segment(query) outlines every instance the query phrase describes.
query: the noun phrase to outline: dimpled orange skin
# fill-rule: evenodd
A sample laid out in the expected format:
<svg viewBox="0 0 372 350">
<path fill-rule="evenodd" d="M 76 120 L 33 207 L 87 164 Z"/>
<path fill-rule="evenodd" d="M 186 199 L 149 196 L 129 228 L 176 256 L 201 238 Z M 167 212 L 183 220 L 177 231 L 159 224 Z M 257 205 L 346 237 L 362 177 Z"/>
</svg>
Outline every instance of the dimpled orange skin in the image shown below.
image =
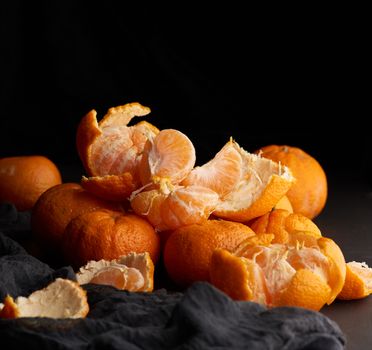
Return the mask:
<svg viewBox="0 0 372 350">
<path fill-rule="evenodd" d="M 273 243 L 284 243 L 288 242 L 290 235 L 295 232 L 302 231 L 312 236 L 317 238 L 321 237 L 321 233 L 318 227 L 308 218 L 300 214 L 292 213 L 283 209 L 276 209 L 256 219 L 251 221 L 249 225 L 256 234 L 270 233 L 274 234 L 274 238 Z"/>
<path fill-rule="evenodd" d="M 319 311 L 327 302 L 331 293 L 331 289 L 323 279 L 309 270 L 303 269 L 299 269 L 296 273 L 284 291 L 280 295 L 276 304 L 276 306 L 293 306 L 302 307 Z"/>
<path fill-rule="evenodd" d="M 264 157 L 280 163 L 288 167 L 291 171 L 296 180 L 286 195 L 289 199 L 295 213 L 303 214 L 311 219 L 319 215 L 326 203 L 328 191 L 326 175 L 322 167 L 316 159 L 301 149 L 285 145 L 269 145 L 262 148 L 255 153 L 260 153 Z"/>
<path fill-rule="evenodd" d="M 166 242 L 163 254 L 165 267 L 172 280 L 179 285 L 185 287 L 196 281 L 209 281 L 209 268 L 210 262 L 214 249 L 221 248 L 229 250 L 235 248 L 241 241 L 256 234 L 247 226 L 243 224 L 235 222 L 223 220 L 208 220 L 201 224 L 194 224 L 181 227 L 171 233 Z"/>
<path fill-rule="evenodd" d="M 56 165 L 50 160 L 43 156 L 20 156 L 18 157 L 9 157 L 0 159 L 0 202 L 10 202 L 14 204 L 18 210 L 22 211 L 31 209 L 34 205 L 42 193 L 53 186 L 62 183 L 61 175 Z"/>
<path fill-rule="evenodd" d="M 160 241 L 158 236 L 153 227 L 145 220 L 136 215 L 108 210 L 97 210 L 82 214 L 74 218 L 67 226 L 63 238 L 63 250 L 66 261 L 76 267 L 84 266 L 89 260 L 112 260 L 128 254 L 132 252 L 139 253 L 149 252 L 151 258 L 154 263 L 158 260 L 160 248 Z"/>
<path fill-rule="evenodd" d="M 109 202 L 98 198 L 82 188 L 80 184 L 74 183 L 65 183 L 53 187 L 42 194 L 36 203 L 32 211 L 31 218 L 31 224 L 33 233 L 37 241 L 50 248 L 59 248 L 64 230 L 70 221 L 75 217 L 83 213 L 91 211 L 100 208 L 118 210 L 122 207 L 118 204 Z"/>
</svg>

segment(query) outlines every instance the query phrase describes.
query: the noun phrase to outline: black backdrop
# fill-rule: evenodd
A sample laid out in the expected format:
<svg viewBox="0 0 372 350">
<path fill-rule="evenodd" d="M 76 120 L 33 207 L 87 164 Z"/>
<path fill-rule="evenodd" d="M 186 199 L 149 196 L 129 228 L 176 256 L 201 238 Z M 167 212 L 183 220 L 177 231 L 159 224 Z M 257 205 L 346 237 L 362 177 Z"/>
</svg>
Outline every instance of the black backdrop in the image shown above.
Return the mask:
<svg viewBox="0 0 372 350">
<path fill-rule="evenodd" d="M 1 122 L 0 157 L 25 154 L 45 154 L 59 164 L 79 164 L 75 146 L 76 127 L 82 116 L 94 107 L 101 117 L 109 107 L 135 101 L 150 107 L 152 111 L 147 120 L 160 128 L 176 128 L 187 134 L 196 146 L 198 164 L 209 160 L 232 135 L 246 150 L 252 151 L 261 146 L 275 143 L 299 146 L 317 158 L 327 171 L 341 172 L 353 166 L 358 173 L 366 173 L 370 157 L 369 131 L 362 123 L 362 118 L 369 115 L 361 107 L 367 99 L 367 91 L 363 88 L 365 81 L 365 46 L 359 39 L 362 28 L 334 12 L 317 11 L 313 16 L 299 9 L 295 16 L 285 9 L 267 8 L 263 10 L 243 9 L 227 3 L 204 9 L 186 3 L 170 6 L 138 4 L 129 6 L 125 1 L 39 1 L 35 2 L 12 0 L 0 4 L 1 46 L 0 110 Z"/>
</svg>

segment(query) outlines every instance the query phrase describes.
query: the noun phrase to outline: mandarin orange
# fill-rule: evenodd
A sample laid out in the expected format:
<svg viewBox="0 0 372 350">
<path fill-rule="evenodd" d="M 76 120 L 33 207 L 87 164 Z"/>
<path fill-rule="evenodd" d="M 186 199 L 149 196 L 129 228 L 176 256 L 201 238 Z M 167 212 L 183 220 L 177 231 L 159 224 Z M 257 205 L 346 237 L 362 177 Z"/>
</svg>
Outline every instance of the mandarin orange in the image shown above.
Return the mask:
<svg viewBox="0 0 372 350">
<path fill-rule="evenodd" d="M 44 156 L 20 156 L 18 157 L 9 157 L 0 159 L 0 202 L 10 202 L 14 204 L 18 210 L 22 211 L 32 209 L 32 208 L 41 194 L 51 187 L 61 183 L 62 181 L 60 172 L 54 162 Z"/>
<path fill-rule="evenodd" d="M 160 240 L 153 227 L 145 220 L 134 214 L 126 214 L 116 211 L 99 209 L 93 211 L 87 212 L 80 215 L 71 220 L 67 226 L 63 236 L 63 250 L 66 261 L 75 267 L 80 267 L 92 260 L 111 260 L 118 259 L 123 255 L 127 255 L 130 253 L 143 253 L 148 252 L 153 262 L 156 263 L 160 252 Z"/>
<path fill-rule="evenodd" d="M 239 300 L 251 300 L 269 306 L 299 306 L 319 311 L 326 304 L 331 304 L 343 288 L 346 273 L 345 262 L 342 252 L 335 242 L 328 238 L 321 237 L 317 239 L 309 235 L 298 232 L 293 235 L 294 241 L 290 244 L 271 243 L 274 238 L 274 234 L 263 234 L 244 240 L 232 253 L 222 249 L 215 250 L 211 258 L 210 271 L 211 282 L 217 287 L 233 298 Z"/>
<path fill-rule="evenodd" d="M 265 158 L 249 153 L 239 146 L 236 142 L 232 141 L 233 146 L 240 155 L 242 160 L 242 165 L 240 177 L 236 185 L 231 192 L 224 197 L 217 206 L 213 213 L 216 217 L 242 222 L 246 222 L 252 219 L 263 215 L 271 210 L 287 192 L 295 180 L 288 168 Z"/>
<path fill-rule="evenodd" d="M 163 254 L 165 268 L 172 280 L 181 286 L 187 286 L 196 281 L 209 281 L 209 269 L 210 261 L 213 251 L 217 248 L 233 249 L 237 245 L 246 238 L 254 235 L 254 232 L 247 226 L 240 223 L 223 220 L 208 220 L 200 224 L 194 224 L 181 227 L 172 232 L 166 242 Z"/>
<path fill-rule="evenodd" d="M 132 126 L 128 126 L 129 122 L 135 117 L 145 116 L 150 113 L 150 109 L 138 103 L 129 103 L 122 106 L 110 108 L 100 122 L 97 122 L 97 114 L 95 110 L 90 111 L 87 115 L 83 117 L 79 124 L 76 136 L 76 142 L 78 151 L 80 158 L 89 177 L 83 177 L 82 182 L 82 186 L 97 196 L 104 199 L 122 201 L 129 197 L 131 193 L 140 186 L 139 166 L 143 153 L 146 142 L 150 139 L 153 139 L 159 131 L 156 127 L 146 121 L 142 121 Z"/>
<path fill-rule="evenodd" d="M 74 218 L 80 214 L 101 208 L 117 210 L 121 210 L 121 205 L 100 199 L 82 188 L 80 184 L 74 183 L 64 183 L 53 187 L 42 194 L 36 203 L 32 211 L 31 218 L 31 224 L 33 233 L 38 242 L 45 247 L 49 249 L 59 249 L 64 231 L 69 222 Z"/>
<path fill-rule="evenodd" d="M 296 179 L 296 181 L 286 194 L 292 205 L 294 212 L 305 215 L 311 219 L 320 214 L 326 203 L 328 191 L 327 186 L 327 179 L 324 170 L 318 161 L 314 157 L 297 147 L 293 147 L 285 145 L 270 145 L 263 147 L 257 151 L 263 157 L 278 162 L 286 166 L 291 170 L 293 175 Z"/>
</svg>

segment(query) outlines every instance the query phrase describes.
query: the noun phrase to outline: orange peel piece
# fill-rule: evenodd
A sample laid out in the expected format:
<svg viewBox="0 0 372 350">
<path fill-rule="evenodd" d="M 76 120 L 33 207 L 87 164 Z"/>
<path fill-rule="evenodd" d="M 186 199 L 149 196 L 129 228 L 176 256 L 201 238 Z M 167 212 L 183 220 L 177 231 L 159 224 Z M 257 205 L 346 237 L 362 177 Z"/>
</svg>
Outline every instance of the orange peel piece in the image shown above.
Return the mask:
<svg viewBox="0 0 372 350">
<path fill-rule="evenodd" d="M 148 252 L 138 254 L 134 252 L 110 261 L 106 260 L 92 261 L 88 262 L 85 266 L 81 267 L 78 273 L 76 274 L 78 283 L 81 284 L 91 283 L 109 285 L 113 286 L 119 289 L 126 290 L 133 292 L 151 292 L 153 289 L 154 269 L 154 265 Z"/>
<path fill-rule="evenodd" d="M 0 312 L 0 318 L 38 317 L 61 318 L 83 318 L 89 313 L 89 306 L 87 300 L 86 291 L 80 287 L 78 283 L 67 279 L 57 278 L 56 280 L 43 289 L 34 292 L 27 298 L 21 296 L 15 299 L 8 295 L 4 301 L 4 305 Z"/>
<path fill-rule="evenodd" d="M 288 168 L 258 155 L 252 154 L 246 151 L 233 141 L 234 148 L 240 153 L 242 160 L 242 167 L 241 176 L 237 184 L 234 188 L 219 204 L 213 214 L 218 217 L 241 222 L 245 222 L 269 212 L 288 191 L 295 180 Z"/>
<path fill-rule="evenodd" d="M 271 233 L 275 235 L 273 243 L 286 243 L 290 240 L 292 235 L 297 232 L 304 232 L 316 238 L 320 238 L 322 236 L 320 231 L 316 224 L 310 219 L 301 214 L 293 213 L 283 209 L 276 209 L 267 213 L 262 216 L 251 221 L 249 225 L 257 234 L 267 233 Z"/>
<path fill-rule="evenodd" d="M 145 121 L 140 122 L 132 126 L 127 125 L 134 117 L 144 116 L 150 113 L 150 109 L 138 103 L 129 103 L 121 106 L 110 108 L 101 121 L 97 123 L 97 114 L 95 110 L 90 111 L 80 122 L 77 130 L 76 141 L 79 156 L 89 177 L 84 177 L 82 181 L 82 186 L 93 193 L 102 198 L 110 200 L 122 200 L 129 196 L 133 189 L 137 189 L 140 185 L 138 170 L 139 165 L 145 145 L 148 139 L 154 138 L 159 131 L 156 127 Z"/>
<path fill-rule="evenodd" d="M 318 275 L 306 269 L 299 269 L 295 274 L 289 283 L 286 289 L 281 292 L 276 302 L 276 306 L 291 306 L 302 307 L 314 310 L 319 310 L 328 302 L 331 289 L 327 283 Z"/>
<path fill-rule="evenodd" d="M 344 285 L 339 295 L 338 293 L 337 299 L 346 300 L 351 300 L 364 298 L 368 296 L 372 293 L 372 269 L 364 262 L 359 262 L 354 261 L 346 263 L 346 277 Z"/>
<path fill-rule="evenodd" d="M 136 182 L 133 178 L 132 174 L 128 173 L 129 172 L 119 175 L 109 175 L 97 177 L 88 177 L 83 176 L 81 180 L 81 186 L 86 190 L 90 192 L 98 197 L 106 200 L 115 201 L 120 201 L 128 197 L 137 189 Z"/>
</svg>

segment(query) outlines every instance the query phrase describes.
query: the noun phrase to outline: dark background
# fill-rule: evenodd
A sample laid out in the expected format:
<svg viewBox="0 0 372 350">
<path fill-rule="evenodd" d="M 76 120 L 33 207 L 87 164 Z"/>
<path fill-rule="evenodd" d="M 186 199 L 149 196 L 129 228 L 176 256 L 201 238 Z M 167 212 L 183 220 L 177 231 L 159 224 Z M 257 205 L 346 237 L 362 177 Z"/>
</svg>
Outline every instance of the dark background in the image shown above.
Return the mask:
<svg viewBox="0 0 372 350">
<path fill-rule="evenodd" d="M 151 6 L 137 1 L 129 7 L 127 1 L 35 1 L 5 0 L 0 5 L 0 157 L 31 154 L 45 154 L 61 167 L 64 180 L 78 180 L 83 171 L 75 146 L 75 136 L 78 123 L 89 110 L 96 109 L 101 118 L 109 107 L 136 101 L 151 108 L 152 112 L 146 119 L 159 128 L 175 128 L 187 134 L 194 143 L 199 164 L 208 160 L 232 137 L 249 152 L 268 144 L 286 144 L 300 147 L 320 161 L 329 179 L 329 198 L 322 214 L 315 221 L 325 236 L 333 238 L 341 247 L 347 261 L 366 261 L 371 267 L 372 149 L 369 122 L 371 118 L 370 97 L 370 45 L 368 11 L 362 8 L 353 9 L 350 4 L 331 4 L 329 9 L 323 4 L 305 9 L 292 4 L 267 5 L 263 9 L 237 7 L 232 1 L 202 9 L 200 3 L 177 2 L 177 6 L 155 4 Z M 371 347 L 370 321 L 372 297 L 351 303 L 336 302 L 323 311 L 338 323 L 347 336 L 350 350 Z"/>
<path fill-rule="evenodd" d="M 299 9 L 295 16 L 286 8 L 244 9 L 226 3 L 203 9 L 184 3 L 174 7 L 142 4 L 129 6 L 123 1 L 101 1 L 96 3 L 81 1 L 43 1 L 31 2 L 14 0 L 0 4 L 1 46 L 0 110 L 1 122 L 0 157 L 27 154 L 44 154 L 60 165 L 80 165 L 75 146 L 76 128 L 83 114 L 95 108 L 100 119 L 109 107 L 136 101 L 151 108 L 152 112 L 146 119 L 159 128 L 174 128 L 186 133 L 194 143 L 199 164 L 212 158 L 231 136 L 249 152 L 268 144 L 287 144 L 300 147 L 318 159 L 328 173 L 339 174 L 351 170 L 365 179 L 369 172 L 371 143 L 364 119 L 369 116 L 363 107 L 367 102 L 366 77 L 366 46 L 362 41 L 363 23 L 351 22 L 350 18 L 338 15 L 337 10 L 312 12 Z"/>
</svg>

